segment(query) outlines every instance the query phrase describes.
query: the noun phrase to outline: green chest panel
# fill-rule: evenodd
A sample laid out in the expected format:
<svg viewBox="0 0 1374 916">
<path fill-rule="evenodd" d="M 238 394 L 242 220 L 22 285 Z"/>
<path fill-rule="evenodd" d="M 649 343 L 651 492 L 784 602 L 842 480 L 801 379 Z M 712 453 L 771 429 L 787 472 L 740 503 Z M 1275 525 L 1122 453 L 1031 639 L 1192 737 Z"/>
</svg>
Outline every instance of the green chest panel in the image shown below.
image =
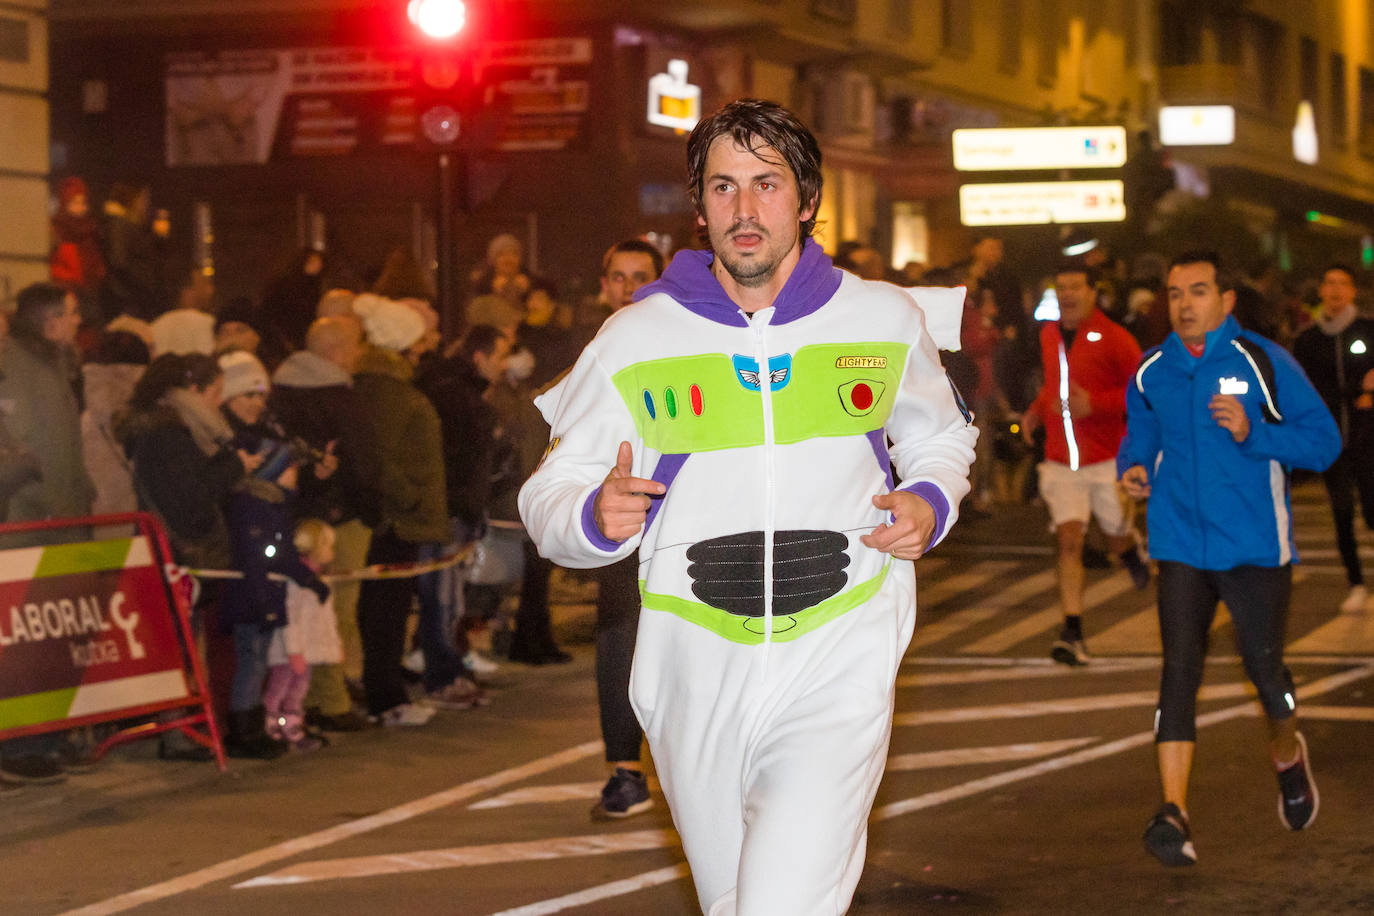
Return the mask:
<svg viewBox="0 0 1374 916">
<path fill-rule="evenodd" d="M 772 357 L 769 370 L 760 372 L 753 360 L 718 353 L 660 359 L 629 365 L 611 377 L 646 445 L 663 454 L 681 454 L 758 446 L 764 443 L 762 396 L 758 386 L 769 383 L 776 443 L 787 444 L 814 438 L 862 435 L 884 426 L 891 412 L 909 346 L 898 342 L 811 344 L 792 354 Z M 741 359 L 754 369 L 741 368 Z"/>
</svg>

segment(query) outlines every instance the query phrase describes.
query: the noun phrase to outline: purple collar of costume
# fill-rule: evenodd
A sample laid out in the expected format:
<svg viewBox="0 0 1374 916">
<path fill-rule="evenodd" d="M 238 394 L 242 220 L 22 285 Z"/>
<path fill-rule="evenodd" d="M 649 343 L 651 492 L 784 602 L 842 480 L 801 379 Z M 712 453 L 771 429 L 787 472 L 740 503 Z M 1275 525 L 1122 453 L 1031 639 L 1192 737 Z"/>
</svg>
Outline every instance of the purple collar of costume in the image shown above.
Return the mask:
<svg viewBox="0 0 1374 916">
<path fill-rule="evenodd" d="M 713 253 L 707 250 L 683 250 L 675 256 L 658 281 L 638 289 L 632 299 L 637 302 L 655 293 L 665 293 L 687 309 L 703 317 L 724 325 L 746 327 L 748 323 L 737 304 L 730 298 L 712 272 Z M 806 239 L 797 264 L 773 303 L 774 313 L 769 324 L 780 325 L 799 319 L 817 310 L 833 297 L 841 282 L 842 274 L 817 242 Z"/>
</svg>

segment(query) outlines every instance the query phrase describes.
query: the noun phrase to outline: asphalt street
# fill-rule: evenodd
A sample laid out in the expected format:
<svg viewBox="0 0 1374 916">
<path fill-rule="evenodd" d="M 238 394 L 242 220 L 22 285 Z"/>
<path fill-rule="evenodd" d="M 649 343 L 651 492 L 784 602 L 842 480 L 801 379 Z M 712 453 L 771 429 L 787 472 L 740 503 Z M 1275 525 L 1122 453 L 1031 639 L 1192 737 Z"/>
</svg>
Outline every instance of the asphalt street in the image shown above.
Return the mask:
<svg viewBox="0 0 1374 916">
<path fill-rule="evenodd" d="M 1089 571 L 1086 628 L 1093 664 L 1069 670 L 1047 659 L 1058 621 L 1044 511 L 1030 507 L 963 522 L 950 541 L 919 562 L 919 628 L 897 686 L 897 711 L 887 772 L 871 821 L 868 863 L 851 913 L 1353 913 L 1374 911 L 1374 791 L 1374 606 L 1359 614 L 1337 613 L 1346 592 L 1321 492 L 1309 483 L 1297 489 L 1295 523 L 1305 560 L 1296 579 L 1288 648 L 1322 805 L 1314 827 L 1296 835 L 1279 826 L 1276 785 L 1252 692 L 1235 657 L 1228 617 L 1219 613 L 1199 714 L 1199 742 L 1190 805 L 1199 865 L 1168 871 L 1144 853 L 1140 834 L 1159 801 L 1150 730 L 1159 669 L 1152 587 L 1138 593 L 1121 570 Z M 488 709 L 441 712 L 428 727 L 344 735 L 316 754 L 267 763 L 235 761 L 223 776 L 210 765 L 158 762 L 147 742 L 117 751 L 98 771 L 0 796 L 0 914 L 500 914 L 689 914 L 699 912 L 665 805 L 623 823 L 593 824 L 587 814 L 603 781 L 585 590 L 567 586 L 557 609 L 559 632 L 576 661 L 549 669 L 503 665 Z M 1374 537 L 1361 533 L 1367 558 L 1374 563 Z"/>
</svg>

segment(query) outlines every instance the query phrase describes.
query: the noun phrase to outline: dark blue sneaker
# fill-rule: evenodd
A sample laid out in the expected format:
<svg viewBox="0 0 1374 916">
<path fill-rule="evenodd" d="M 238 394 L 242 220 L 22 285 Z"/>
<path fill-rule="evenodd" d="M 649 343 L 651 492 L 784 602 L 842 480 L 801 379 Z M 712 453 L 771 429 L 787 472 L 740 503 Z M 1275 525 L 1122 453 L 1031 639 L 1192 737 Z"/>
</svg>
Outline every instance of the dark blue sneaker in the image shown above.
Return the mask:
<svg viewBox="0 0 1374 916">
<path fill-rule="evenodd" d="M 591 809 L 591 817 L 593 821 L 615 820 L 626 818 L 645 812 L 654 806 L 649 793 L 646 777 L 641 772 L 617 766 L 614 774 L 603 788 L 600 801 Z"/>
<path fill-rule="evenodd" d="M 1304 736 L 1298 731 L 1296 738 L 1299 748 L 1299 759 L 1286 768 L 1278 771 L 1279 793 L 1278 809 L 1281 822 L 1291 830 L 1298 831 L 1310 826 L 1315 819 L 1319 806 L 1319 793 L 1311 774 L 1307 747 Z"/>
<path fill-rule="evenodd" d="M 1129 574 L 1135 589 L 1143 591 L 1148 586 L 1150 579 L 1150 567 L 1141 559 L 1137 547 L 1133 546 L 1122 552 L 1119 557 L 1123 566 Z"/>
<path fill-rule="evenodd" d="M 1164 865 L 1172 867 L 1188 866 L 1196 863 L 1197 858 L 1191 839 L 1187 817 L 1173 803 L 1164 803 L 1148 824 L 1143 839 L 1146 850 Z"/>
</svg>

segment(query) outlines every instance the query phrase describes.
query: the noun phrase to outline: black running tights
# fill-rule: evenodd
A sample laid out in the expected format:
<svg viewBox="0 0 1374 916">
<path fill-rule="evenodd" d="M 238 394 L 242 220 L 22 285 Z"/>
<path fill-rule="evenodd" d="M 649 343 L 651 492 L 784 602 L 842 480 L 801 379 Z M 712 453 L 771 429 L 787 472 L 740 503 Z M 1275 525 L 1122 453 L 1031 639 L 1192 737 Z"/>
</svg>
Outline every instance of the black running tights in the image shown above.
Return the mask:
<svg viewBox="0 0 1374 916">
<path fill-rule="evenodd" d="M 1234 626 L 1236 642 L 1247 676 L 1254 683 L 1266 715 L 1273 720 L 1286 719 L 1295 713 L 1294 685 L 1282 657 L 1291 586 L 1291 566 L 1273 567 L 1242 566 L 1222 571 L 1200 569 L 1176 562 L 1159 561 L 1158 609 L 1163 651 L 1163 665 L 1156 728 L 1156 742 L 1196 741 L 1196 697 L 1202 681 L 1209 632 L 1219 600 L 1225 602 Z"/>
<path fill-rule="evenodd" d="M 596 675 L 602 734 L 607 762 L 639 761 L 641 754 L 642 731 L 629 700 L 629 683 L 640 611 L 640 596 L 638 584 L 638 557 L 636 553 L 598 571 L 599 589 L 596 610 Z"/>
</svg>

